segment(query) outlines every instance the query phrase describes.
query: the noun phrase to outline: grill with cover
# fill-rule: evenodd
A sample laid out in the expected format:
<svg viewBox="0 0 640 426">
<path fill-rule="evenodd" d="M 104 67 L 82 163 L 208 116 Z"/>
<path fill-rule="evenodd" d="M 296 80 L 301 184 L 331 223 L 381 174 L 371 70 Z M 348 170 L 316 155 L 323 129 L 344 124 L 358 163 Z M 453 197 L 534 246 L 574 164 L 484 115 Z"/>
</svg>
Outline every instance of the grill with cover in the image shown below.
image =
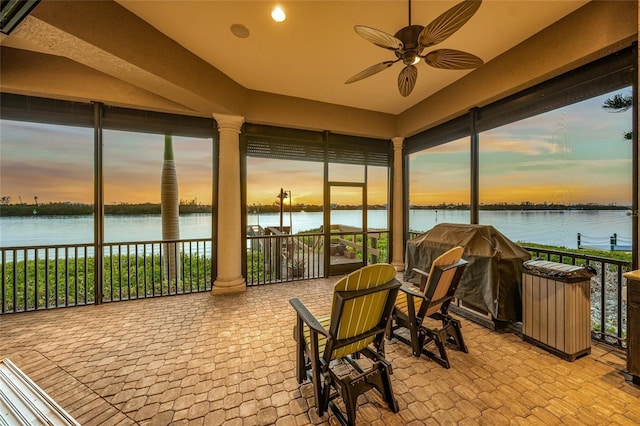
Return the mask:
<svg viewBox="0 0 640 426">
<path fill-rule="evenodd" d="M 465 248 L 463 258 L 469 262 L 455 295 L 467 307 L 484 314 L 489 314 L 494 322 L 498 321 L 509 322 L 520 321 L 522 317 L 521 284 L 523 262 L 531 258 L 530 254 L 491 226 L 485 225 L 447 224 L 443 223 L 407 242 L 405 261 L 405 280 L 415 282 L 419 278 L 412 269 L 428 269 L 433 260 L 446 251 L 458 245 Z"/>
</svg>

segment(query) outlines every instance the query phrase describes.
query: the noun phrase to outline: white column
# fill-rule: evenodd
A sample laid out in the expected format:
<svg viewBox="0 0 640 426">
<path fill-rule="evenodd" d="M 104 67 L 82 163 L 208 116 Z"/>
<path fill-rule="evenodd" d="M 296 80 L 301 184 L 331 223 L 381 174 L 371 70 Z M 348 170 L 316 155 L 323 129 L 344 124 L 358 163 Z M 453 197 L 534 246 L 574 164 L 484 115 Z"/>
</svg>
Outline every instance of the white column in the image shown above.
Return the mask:
<svg viewBox="0 0 640 426">
<path fill-rule="evenodd" d="M 393 222 L 392 226 L 393 236 L 393 251 L 391 264 L 399 271 L 403 271 L 405 266 L 404 263 L 404 250 L 403 237 L 404 231 L 403 216 L 403 170 L 402 166 L 403 152 L 403 145 L 404 137 L 394 137 L 392 140 L 394 148 L 393 198 L 392 202 Z"/>
<path fill-rule="evenodd" d="M 217 262 L 217 276 L 212 289 L 212 294 L 238 293 L 246 290 L 246 283 L 242 273 L 241 259 L 243 246 L 241 225 L 240 164 L 239 135 L 245 117 L 221 114 L 212 114 L 219 128 L 218 193 Z"/>
</svg>

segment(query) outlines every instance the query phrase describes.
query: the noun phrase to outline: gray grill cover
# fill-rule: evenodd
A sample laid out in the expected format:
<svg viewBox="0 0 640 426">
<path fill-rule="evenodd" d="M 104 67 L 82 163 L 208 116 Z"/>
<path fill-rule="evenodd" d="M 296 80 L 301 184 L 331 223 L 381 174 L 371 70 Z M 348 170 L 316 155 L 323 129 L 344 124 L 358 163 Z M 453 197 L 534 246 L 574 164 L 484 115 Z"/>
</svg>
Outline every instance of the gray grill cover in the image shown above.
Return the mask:
<svg viewBox="0 0 640 426">
<path fill-rule="evenodd" d="M 521 286 L 523 262 L 531 258 L 530 254 L 491 226 L 483 225 L 448 224 L 442 223 L 421 235 L 407 242 L 405 262 L 406 263 L 405 280 L 416 283 L 419 278 L 411 269 L 416 268 L 428 271 L 433 260 L 449 249 L 459 245 L 465 248 L 463 258 L 469 262 L 455 295 L 467 305 L 491 314 L 494 319 L 505 321 L 521 321 Z"/>
</svg>

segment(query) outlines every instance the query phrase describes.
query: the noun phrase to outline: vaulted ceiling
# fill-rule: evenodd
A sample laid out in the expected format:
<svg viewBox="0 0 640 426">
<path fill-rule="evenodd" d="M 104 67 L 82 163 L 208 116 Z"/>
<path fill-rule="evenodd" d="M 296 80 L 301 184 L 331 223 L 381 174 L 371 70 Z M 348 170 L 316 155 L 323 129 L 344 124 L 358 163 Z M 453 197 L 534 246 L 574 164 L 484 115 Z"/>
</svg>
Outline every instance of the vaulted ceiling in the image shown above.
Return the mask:
<svg viewBox="0 0 640 426">
<path fill-rule="evenodd" d="M 257 122 L 287 123 L 283 115 L 303 112 L 309 116 L 322 116 L 324 120 L 312 119 L 302 127 L 326 129 L 348 127 L 347 120 L 367 120 L 373 134 L 395 134 L 398 119 L 474 73 L 486 76 L 508 72 L 498 58 L 590 3 L 584 0 L 522 0 L 514 1 L 484 0 L 478 11 L 462 28 L 436 47 L 462 50 L 479 56 L 486 64 L 476 70 L 443 70 L 419 63 L 417 85 L 408 97 L 401 96 L 396 85 L 401 63 L 363 80 L 347 85 L 345 80 L 373 64 L 396 58 L 394 53 L 368 42 L 354 31 L 354 25 L 365 25 L 392 34 L 409 23 L 409 1 L 280 1 L 288 17 L 284 22 L 275 23 L 270 15 L 276 1 L 152 1 L 126 0 L 85 2 L 43 0 L 10 35 L 1 37 L 2 57 L 1 91 L 82 100 L 95 100 L 115 104 L 198 115 L 226 113 L 250 116 Z M 411 24 L 425 25 L 459 2 L 454 0 L 431 1 L 413 0 L 411 4 Z M 554 54 L 555 42 L 561 47 L 564 39 L 558 38 L 539 51 L 542 62 Z M 238 37 L 231 29 L 239 24 L 248 30 L 248 37 Z M 616 41 L 628 35 L 606 35 Z"/>
<path fill-rule="evenodd" d="M 389 1 L 280 1 L 287 15 L 286 21 L 275 23 L 269 14 L 277 1 L 159 1 L 149 8 L 149 3 L 132 0 L 117 0 L 120 4 L 243 86 L 249 89 L 394 114 L 398 114 L 470 72 L 443 70 L 420 64 L 416 89 L 405 99 L 397 90 L 397 77 L 403 66 L 399 63 L 365 80 L 348 85 L 343 84 L 348 78 L 373 64 L 397 58 L 392 52 L 369 43 L 354 32 L 354 25 L 366 25 L 392 34 L 408 24 L 408 2 L 403 0 Z M 476 14 L 458 31 L 438 46 L 470 52 L 487 62 L 585 4 L 585 0 L 571 1 L 497 1 L 485 0 Z M 459 1 L 415 1 L 411 2 L 412 24 L 425 25 Z M 244 25 L 250 33 L 248 38 L 237 38 L 229 28 L 235 24 Z"/>
</svg>

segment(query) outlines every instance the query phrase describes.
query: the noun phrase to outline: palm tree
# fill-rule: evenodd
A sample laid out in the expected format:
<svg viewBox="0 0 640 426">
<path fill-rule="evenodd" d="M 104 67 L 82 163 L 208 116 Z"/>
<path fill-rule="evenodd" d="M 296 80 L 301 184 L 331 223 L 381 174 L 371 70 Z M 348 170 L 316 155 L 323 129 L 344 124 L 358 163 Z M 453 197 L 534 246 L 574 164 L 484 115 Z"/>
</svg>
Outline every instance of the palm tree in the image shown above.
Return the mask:
<svg viewBox="0 0 640 426">
<path fill-rule="evenodd" d="M 162 240 L 180 240 L 179 219 L 179 204 L 177 174 L 173 153 L 172 140 L 172 135 L 165 135 L 164 157 L 161 181 L 161 206 L 162 228 Z M 163 270 L 167 272 L 167 278 L 170 283 L 173 280 L 177 281 L 180 275 L 179 265 L 180 251 L 178 247 L 178 243 L 163 243 L 164 261 Z"/>
<path fill-rule="evenodd" d="M 632 108 L 633 103 L 633 99 L 632 95 L 625 95 L 617 94 L 610 98 L 606 99 L 602 107 L 606 110 L 610 112 L 623 112 L 627 111 Z M 624 140 L 632 140 L 632 132 L 630 131 L 624 133 Z"/>
</svg>

